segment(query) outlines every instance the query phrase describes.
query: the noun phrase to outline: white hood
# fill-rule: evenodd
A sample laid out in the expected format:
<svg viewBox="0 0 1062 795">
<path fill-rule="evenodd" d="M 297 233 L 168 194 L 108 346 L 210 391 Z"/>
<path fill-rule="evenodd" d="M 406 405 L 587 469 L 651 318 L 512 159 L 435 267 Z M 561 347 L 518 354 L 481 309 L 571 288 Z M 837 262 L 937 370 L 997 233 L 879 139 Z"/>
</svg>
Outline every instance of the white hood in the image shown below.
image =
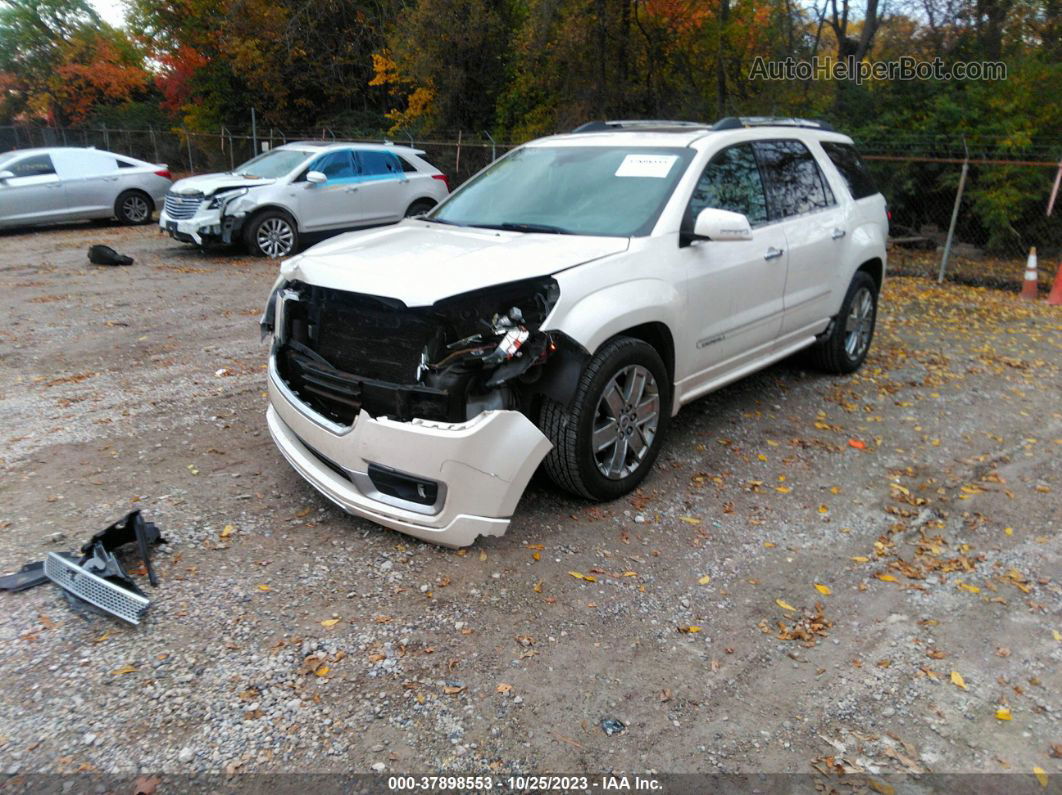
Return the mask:
<svg viewBox="0 0 1062 795">
<path fill-rule="evenodd" d="M 628 250 L 629 238 L 526 233 L 447 226 L 419 221 L 406 221 L 394 226 L 339 235 L 281 264 L 281 281 L 296 280 L 323 287 L 398 299 L 408 306 L 428 306 L 442 299 L 492 285 L 549 275 L 576 265 Z"/>
<path fill-rule="evenodd" d="M 209 196 L 221 189 L 259 186 L 273 184 L 275 179 L 256 178 L 249 178 L 231 174 L 218 173 L 194 176 L 179 180 L 172 185 L 171 192 L 184 195 L 200 193 L 205 196 Z"/>
</svg>

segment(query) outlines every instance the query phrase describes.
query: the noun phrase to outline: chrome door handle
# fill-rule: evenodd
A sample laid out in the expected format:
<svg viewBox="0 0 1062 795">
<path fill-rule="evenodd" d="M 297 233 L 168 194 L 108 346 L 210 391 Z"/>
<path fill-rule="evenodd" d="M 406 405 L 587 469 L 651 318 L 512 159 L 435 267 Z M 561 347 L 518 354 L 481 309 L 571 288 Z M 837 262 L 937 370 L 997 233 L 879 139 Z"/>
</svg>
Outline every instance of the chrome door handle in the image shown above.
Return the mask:
<svg viewBox="0 0 1062 795">
<path fill-rule="evenodd" d="M 770 247 L 764 255 L 764 259 L 768 261 L 779 258 L 783 255 L 784 251 L 778 248 Z"/>
<path fill-rule="evenodd" d="M 834 228 L 831 237 L 835 240 L 845 237 L 846 233 L 845 229 L 838 228 Z"/>
</svg>

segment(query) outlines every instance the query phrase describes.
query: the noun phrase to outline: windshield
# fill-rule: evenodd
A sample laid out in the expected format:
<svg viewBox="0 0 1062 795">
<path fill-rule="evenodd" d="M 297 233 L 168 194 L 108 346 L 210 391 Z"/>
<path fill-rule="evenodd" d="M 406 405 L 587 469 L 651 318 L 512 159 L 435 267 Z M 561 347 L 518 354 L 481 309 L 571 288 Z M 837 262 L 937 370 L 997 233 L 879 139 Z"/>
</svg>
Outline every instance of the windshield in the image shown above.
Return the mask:
<svg viewBox="0 0 1062 795">
<path fill-rule="evenodd" d="M 544 232 L 608 236 L 648 235 L 694 153 L 689 148 L 576 146 L 530 146 L 513 151 L 460 188 L 434 212 L 428 214 L 427 220 L 457 225 L 506 229 L 527 232 Z"/>
<path fill-rule="evenodd" d="M 268 178 L 278 178 L 286 175 L 307 159 L 310 153 L 305 151 L 279 149 L 264 153 L 250 160 L 236 168 L 233 173 L 242 176 Z"/>
</svg>

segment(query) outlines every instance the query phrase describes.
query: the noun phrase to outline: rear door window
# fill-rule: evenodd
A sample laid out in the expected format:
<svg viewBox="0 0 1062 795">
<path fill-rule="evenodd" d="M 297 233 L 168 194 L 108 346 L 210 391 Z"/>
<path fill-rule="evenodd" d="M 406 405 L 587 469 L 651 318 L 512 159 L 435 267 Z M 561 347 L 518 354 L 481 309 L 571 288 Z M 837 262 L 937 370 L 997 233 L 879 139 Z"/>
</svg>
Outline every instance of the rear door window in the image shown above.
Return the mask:
<svg viewBox="0 0 1062 795">
<path fill-rule="evenodd" d="M 55 169 L 50 156 L 46 154 L 40 154 L 16 160 L 5 166 L 3 170 L 9 170 L 17 177 L 29 177 L 55 174 Z"/>
<path fill-rule="evenodd" d="M 767 200 L 761 175 L 752 147 L 748 144 L 739 144 L 722 150 L 714 155 L 702 173 L 693 192 L 688 212 L 687 225 L 691 228 L 697 216 L 703 209 L 714 208 L 740 213 L 746 216 L 753 227 L 768 221 Z"/>
<path fill-rule="evenodd" d="M 754 146 L 766 179 L 774 218 L 783 219 L 823 209 L 836 204 L 836 200 L 812 154 L 802 142 L 794 140 L 755 141 Z"/>
<path fill-rule="evenodd" d="M 361 150 L 356 153 L 361 167 L 361 175 L 376 177 L 397 176 L 404 172 L 397 156 L 390 152 L 371 150 Z"/>
<path fill-rule="evenodd" d="M 856 200 L 877 194 L 878 190 L 865 163 L 853 145 L 833 142 L 822 142 L 822 147 L 831 161 L 840 173 L 846 184 L 852 197 Z"/>
</svg>

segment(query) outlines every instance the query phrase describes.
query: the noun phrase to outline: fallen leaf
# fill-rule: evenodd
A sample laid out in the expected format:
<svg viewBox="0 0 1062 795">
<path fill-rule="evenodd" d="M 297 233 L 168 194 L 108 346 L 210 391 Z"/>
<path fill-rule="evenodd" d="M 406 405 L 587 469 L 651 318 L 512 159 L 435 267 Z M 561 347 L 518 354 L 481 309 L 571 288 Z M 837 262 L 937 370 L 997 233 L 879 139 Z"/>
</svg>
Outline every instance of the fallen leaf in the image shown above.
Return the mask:
<svg viewBox="0 0 1062 795">
<path fill-rule="evenodd" d="M 856 439 L 852 438 L 847 441 L 849 446 L 855 449 L 862 450 L 866 449 L 866 445 L 863 441 Z"/>
<path fill-rule="evenodd" d="M 824 584 L 820 584 L 816 583 L 814 587 L 820 593 L 824 595 L 832 595 L 832 589 L 828 586 Z"/>
<path fill-rule="evenodd" d="M 320 623 L 323 627 L 328 628 L 334 627 L 341 620 L 337 618 L 322 620 Z"/>
<path fill-rule="evenodd" d="M 869 777 L 867 781 L 869 787 L 882 795 L 895 795 L 895 788 L 889 784 Z"/>
<path fill-rule="evenodd" d="M 785 486 L 778 486 L 774 488 L 778 493 L 787 494 L 793 490 L 789 487 Z"/>
<path fill-rule="evenodd" d="M 700 626 L 678 626 L 677 631 L 686 634 L 698 633 L 702 630 Z"/>
<path fill-rule="evenodd" d="M 679 517 L 680 521 L 692 525 L 699 525 L 703 522 L 700 518 L 688 515 L 684 515 Z"/>
<path fill-rule="evenodd" d="M 869 561 L 869 558 L 865 556 L 854 556 L 850 559 L 858 563 L 865 563 Z"/>
<path fill-rule="evenodd" d="M 964 583 L 959 583 L 958 587 L 969 592 L 974 593 L 980 593 L 980 588 L 976 586 L 971 585 Z"/>
<path fill-rule="evenodd" d="M 460 693 L 465 690 L 465 686 L 461 685 L 460 686 L 454 685 L 445 685 L 442 689 L 445 694 L 451 695 L 455 695 Z"/>
<path fill-rule="evenodd" d="M 303 518 L 309 515 L 312 511 L 312 507 L 306 507 L 295 512 L 295 517 L 299 518 Z"/>
<path fill-rule="evenodd" d="M 1057 642 L 1062 642 L 1062 634 L 1057 630 L 1052 630 L 1053 639 Z"/>
<path fill-rule="evenodd" d="M 596 578 L 591 575 L 585 575 L 580 572 L 576 571 L 569 571 L 568 574 L 574 578 L 588 582 L 596 582 Z"/>
<path fill-rule="evenodd" d="M 271 589 L 269 585 L 265 584 L 260 584 L 257 586 L 259 590 L 265 592 L 270 591 Z"/>
<path fill-rule="evenodd" d="M 127 664 L 111 672 L 112 675 L 122 675 L 136 672 L 138 670 L 134 666 Z"/>
<path fill-rule="evenodd" d="M 774 542 L 768 541 L 764 541 L 763 543 L 763 547 L 768 549 L 773 548 L 777 546 Z"/>
<path fill-rule="evenodd" d="M 317 667 L 314 672 L 316 676 L 320 677 L 324 677 L 328 675 L 330 671 L 330 667 L 323 665 Z"/>
<path fill-rule="evenodd" d="M 961 674 L 956 671 L 952 671 L 950 675 L 950 679 L 953 684 L 960 688 L 965 690 L 968 689 L 963 678 Z"/>
<path fill-rule="evenodd" d="M 712 578 L 708 575 L 704 575 L 698 579 L 698 584 L 703 585 L 708 585 Z"/>
<path fill-rule="evenodd" d="M 887 582 L 898 582 L 897 578 L 891 575 L 887 574 L 877 574 L 876 576 L 879 580 Z"/>
<path fill-rule="evenodd" d="M 797 609 L 785 601 L 781 599 L 776 599 L 776 604 L 781 608 L 785 610 L 795 611 Z"/>
<path fill-rule="evenodd" d="M 218 536 L 223 539 L 229 538 L 234 532 L 235 528 L 232 524 L 226 524 Z"/>
<path fill-rule="evenodd" d="M 998 720 L 1003 721 L 1011 721 L 1012 717 L 1010 709 L 1005 707 L 1003 707 L 996 710 L 995 716 Z"/>
<path fill-rule="evenodd" d="M 543 584 L 542 581 L 537 581 L 533 586 L 533 591 L 536 593 L 542 593 Z"/>
<path fill-rule="evenodd" d="M 1033 766 L 1032 772 L 1043 789 L 1047 789 L 1048 783 L 1048 775 L 1040 766 Z"/>
<path fill-rule="evenodd" d="M 496 692 L 504 694 L 508 693 L 513 689 L 511 684 L 502 682 L 496 686 Z"/>
</svg>

